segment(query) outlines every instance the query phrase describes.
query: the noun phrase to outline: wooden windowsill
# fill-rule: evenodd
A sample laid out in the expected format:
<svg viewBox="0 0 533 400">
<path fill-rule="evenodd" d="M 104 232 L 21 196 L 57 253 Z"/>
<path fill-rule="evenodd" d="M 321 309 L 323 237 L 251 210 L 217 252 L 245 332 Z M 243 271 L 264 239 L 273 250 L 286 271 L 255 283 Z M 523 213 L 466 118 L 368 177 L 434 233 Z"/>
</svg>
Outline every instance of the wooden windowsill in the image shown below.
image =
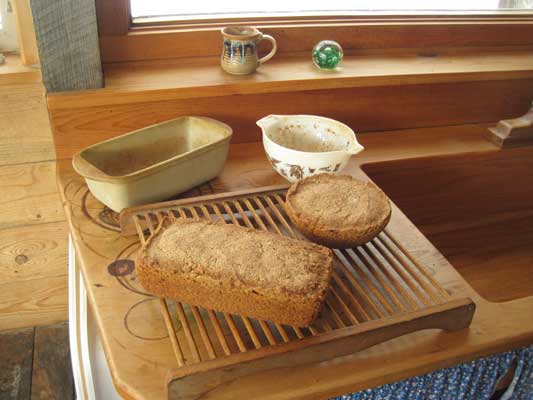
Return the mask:
<svg viewBox="0 0 533 400">
<path fill-rule="evenodd" d="M 58 93 L 48 96 L 49 109 L 59 109 L 191 98 L 214 97 L 233 95 L 300 91 L 354 87 L 385 86 L 533 78 L 533 52 L 528 48 L 501 51 L 487 50 L 473 50 L 457 52 L 406 52 L 363 54 L 353 54 L 345 56 L 341 70 L 333 72 L 321 71 L 314 67 L 309 54 L 296 54 L 290 57 L 278 57 L 262 66 L 253 75 L 237 76 L 228 74 L 221 70 L 218 57 L 198 58 L 188 60 L 180 59 L 106 64 L 104 68 L 106 88 L 79 92 Z"/>
<path fill-rule="evenodd" d="M 41 82 L 41 70 L 37 67 L 23 65 L 20 56 L 16 54 L 5 54 L 6 59 L 4 64 L 0 65 L 0 85 L 4 85 L 26 83 L 34 83 Z"/>
</svg>

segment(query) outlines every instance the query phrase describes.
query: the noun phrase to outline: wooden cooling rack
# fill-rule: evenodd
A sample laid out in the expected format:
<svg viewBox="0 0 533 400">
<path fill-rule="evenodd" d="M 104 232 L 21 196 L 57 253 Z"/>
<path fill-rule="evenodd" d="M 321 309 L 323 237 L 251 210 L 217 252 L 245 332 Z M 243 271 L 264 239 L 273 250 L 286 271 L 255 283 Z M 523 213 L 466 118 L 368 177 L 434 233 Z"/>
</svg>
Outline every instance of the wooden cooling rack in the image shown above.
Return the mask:
<svg viewBox="0 0 533 400">
<path fill-rule="evenodd" d="M 305 363 L 329 360 L 417 330 L 436 328 L 455 330 L 465 328 L 470 324 L 475 307 L 470 299 L 451 296 L 437 280 L 408 252 L 399 239 L 387 229 L 365 245 L 350 249 L 334 249 L 335 261 L 330 290 L 320 317 L 310 327 L 294 327 L 206 309 L 160 298 L 161 308 L 178 365 L 178 369 L 169 372 L 169 396 L 173 398 L 194 398 L 205 386 L 194 387 L 194 378 L 200 375 L 204 382 L 219 382 L 264 369 L 295 366 Z M 121 227 L 124 234 L 137 233 L 143 244 L 166 216 L 171 214 L 179 218 L 203 219 L 246 226 L 305 240 L 287 216 L 284 206 L 286 186 L 180 200 L 128 209 L 121 213 Z M 185 378 L 189 379 L 187 385 L 180 385 Z"/>
</svg>

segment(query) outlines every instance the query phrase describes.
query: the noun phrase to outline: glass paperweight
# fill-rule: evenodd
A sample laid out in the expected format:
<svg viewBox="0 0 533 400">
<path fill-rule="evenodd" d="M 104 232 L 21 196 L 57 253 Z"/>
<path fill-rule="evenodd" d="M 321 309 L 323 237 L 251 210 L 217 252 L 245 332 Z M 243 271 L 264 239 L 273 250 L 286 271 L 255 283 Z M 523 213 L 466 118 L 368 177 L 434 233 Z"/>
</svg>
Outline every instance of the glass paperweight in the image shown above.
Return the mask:
<svg viewBox="0 0 533 400">
<path fill-rule="evenodd" d="M 325 40 L 320 42 L 315 45 L 312 51 L 312 59 L 315 66 L 321 69 L 328 70 L 333 70 L 338 67 L 343 57 L 343 51 L 341 46 L 337 42 L 330 40 Z"/>
</svg>

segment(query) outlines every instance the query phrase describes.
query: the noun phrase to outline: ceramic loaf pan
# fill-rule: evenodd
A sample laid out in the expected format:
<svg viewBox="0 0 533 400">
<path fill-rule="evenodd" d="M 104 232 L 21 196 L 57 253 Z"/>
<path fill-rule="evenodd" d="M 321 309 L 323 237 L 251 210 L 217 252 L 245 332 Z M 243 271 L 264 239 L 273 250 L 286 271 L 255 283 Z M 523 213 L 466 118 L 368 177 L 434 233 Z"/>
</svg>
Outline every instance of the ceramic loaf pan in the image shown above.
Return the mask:
<svg viewBox="0 0 533 400">
<path fill-rule="evenodd" d="M 232 130 L 228 125 L 210 118 L 189 116 L 175 119 L 151 126 L 87 147 L 73 157 L 73 167 L 85 179 L 90 190 L 95 197 L 113 210 L 119 212 L 125 207 L 160 201 L 176 195 L 217 176 L 221 171 L 227 157 Z"/>
</svg>

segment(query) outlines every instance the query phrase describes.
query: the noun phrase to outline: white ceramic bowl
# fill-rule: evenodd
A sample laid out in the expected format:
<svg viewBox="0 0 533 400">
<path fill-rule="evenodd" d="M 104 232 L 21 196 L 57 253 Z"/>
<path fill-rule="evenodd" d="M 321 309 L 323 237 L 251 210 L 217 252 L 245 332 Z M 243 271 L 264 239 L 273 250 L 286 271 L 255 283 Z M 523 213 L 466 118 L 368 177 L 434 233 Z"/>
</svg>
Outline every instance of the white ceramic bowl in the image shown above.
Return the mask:
<svg viewBox="0 0 533 400">
<path fill-rule="evenodd" d="M 261 128 L 264 148 L 268 158 L 273 167 L 278 173 L 291 182 L 295 182 L 309 176 L 321 173 L 339 173 L 347 164 L 351 156 L 356 154 L 365 149 L 358 142 L 352 129 L 346 125 L 335 120 L 323 117 L 308 115 L 269 115 L 256 122 Z"/>
</svg>

